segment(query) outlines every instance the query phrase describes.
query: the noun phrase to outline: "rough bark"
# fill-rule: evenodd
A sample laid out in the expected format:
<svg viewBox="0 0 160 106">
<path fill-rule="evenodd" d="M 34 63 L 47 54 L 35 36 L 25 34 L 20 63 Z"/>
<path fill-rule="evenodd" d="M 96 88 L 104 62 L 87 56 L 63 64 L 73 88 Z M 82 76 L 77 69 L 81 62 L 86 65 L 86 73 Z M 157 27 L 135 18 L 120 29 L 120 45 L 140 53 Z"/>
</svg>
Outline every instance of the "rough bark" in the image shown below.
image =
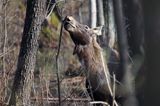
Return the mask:
<svg viewBox="0 0 160 106">
<path fill-rule="evenodd" d="M 159 7 L 160 1 L 158 0 L 153 0 L 152 2 L 148 0 L 143 0 L 144 15 L 145 31 L 145 52 L 146 54 L 145 59 L 146 75 L 146 79 L 144 87 L 144 99 L 142 104 L 139 105 L 142 106 L 160 106 L 160 99 L 159 101 L 160 95 L 160 83 L 159 85 L 160 76 L 159 78 L 160 72 L 160 45 L 159 47 L 160 41 L 160 29 L 159 31 L 160 25 L 160 5 Z"/>
<path fill-rule="evenodd" d="M 38 42 L 39 34 L 41 29 L 41 25 L 44 20 L 45 13 L 45 0 L 28 0 L 27 2 L 27 6 L 25 22 L 22 39 L 21 46 L 18 59 L 17 68 L 15 75 L 14 81 L 12 89 L 11 97 L 9 105 L 24 105 L 29 106 L 30 104 L 30 98 L 31 84 L 33 80 L 32 77 L 35 66 L 37 50 L 38 48 Z"/>
</svg>

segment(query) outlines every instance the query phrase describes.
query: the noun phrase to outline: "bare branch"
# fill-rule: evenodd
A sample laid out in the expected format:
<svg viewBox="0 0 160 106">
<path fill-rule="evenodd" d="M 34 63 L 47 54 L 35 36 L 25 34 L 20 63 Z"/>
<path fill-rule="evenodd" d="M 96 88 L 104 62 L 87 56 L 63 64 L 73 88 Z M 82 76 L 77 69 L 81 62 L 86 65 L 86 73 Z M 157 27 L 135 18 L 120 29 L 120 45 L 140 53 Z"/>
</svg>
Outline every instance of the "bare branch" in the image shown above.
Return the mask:
<svg viewBox="0 0 160 106">
<path fill-rule="evenodd" d="M 90 102 L 90 104 L 102 104 L 107 106 L 111 106 L 106 102 L 100 101 L 93 101 L 95 102 Z"/>
</svg>

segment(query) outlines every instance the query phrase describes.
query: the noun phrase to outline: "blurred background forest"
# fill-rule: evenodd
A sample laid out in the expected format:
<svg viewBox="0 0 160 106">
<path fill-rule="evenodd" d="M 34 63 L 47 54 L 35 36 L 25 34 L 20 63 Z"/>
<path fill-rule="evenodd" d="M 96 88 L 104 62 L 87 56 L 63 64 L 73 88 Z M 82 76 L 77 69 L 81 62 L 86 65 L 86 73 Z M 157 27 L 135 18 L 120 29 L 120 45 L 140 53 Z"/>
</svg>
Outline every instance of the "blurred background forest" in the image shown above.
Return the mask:
<svg viewBox="0 0 160 106">
<path fill-rule="evenodd" d="M 38 41 L 39 44 L 34 72 L 32 76 L 31 90 L 30 95 L 31 93 L 30 101 L 33 106 L 58 106 L 58 96 L 56 60 L 55 58 L 57 54 L 58 45 L 62 21 L 66 15 L 71 15 L 79 22 L 93 28 L 99 26 L 104 26 L 102 36 L 97 39 L 99 43 L 106 53 L 107 57 L 110 57 L 109 50 L 112 48 L 119 50 L 121 46 L 119 46 L 119 30 L 115 29 L 120 25 L 116 21 L 116 11 L 120 12 L 113 6 L 117 6 L 114 0 L 47 0 L 48 6 L 48 15 L 42 25 L 42 27 Z M 126 34 L 128 45 L 124 45 L 127 49 L 127 56 L 129 60 L 129 64 L 131 73 L 133 75 L 129 80 L 136 78 L 135 82 L 131 87 L 136 83 L 136 87 L 130 90 L 134 90 L 132 93 L 137 96 L 138 101 L 135 105 L 128 104 L 128 106 L 142 105 L 147 106 L 160 106 L 158 99 L 160 96 L 159 76 L 160 64 L 159 59 L 160 46 L 159 48 L 160 34 L 159 28 L 160 26 L 160 16 L 158 4 L 160 4 L 159 0 L 155 0 L 151 3 L 147 1 L 139 0 L 123 0 L 123 15 L 124 25 L 125 33 L 120 34 Z M 23 32 L 26 13 L 27 0 L 0 0 L 0 106 L 4 106 L 9 104 L 9 102 L 12 90 L 12 85 L 14 81 L 15 72 L 17 68 L 17 63 Z M 73 55 L 74 42 L 72 42 L 68 32 L 64 30 L 62 32 L 62 37 L 61 48 L 59 58 L 59 75 L 61 90 L 62 106 L 90 106 L 90 102 L 91 100 L 85 88 L 85 77 L 83 70 L 76 56 Z M 146 97 L 144 100 L 144 93 Z M 147 83 L 144 83 L 145 79 Z M 145 99 L 146 103 L 143 103 Z"/>
</svg>

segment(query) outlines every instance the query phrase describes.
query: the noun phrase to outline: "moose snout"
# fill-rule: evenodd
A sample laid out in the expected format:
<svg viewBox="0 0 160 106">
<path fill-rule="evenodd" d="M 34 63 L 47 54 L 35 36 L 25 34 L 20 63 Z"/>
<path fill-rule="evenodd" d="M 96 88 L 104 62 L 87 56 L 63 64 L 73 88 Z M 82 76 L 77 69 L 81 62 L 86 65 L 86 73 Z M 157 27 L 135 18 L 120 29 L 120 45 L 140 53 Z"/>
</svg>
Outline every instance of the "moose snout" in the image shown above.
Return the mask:
<svg viewBox="0 0 160 106">
<path fill-rule="evenodd" d="M 74 20 L 72 16 L 66 16 L 65 19 L 65 21 L 69 21 Z"/>
<path fill-rule="evenodd" d="M 76 25 L 74 18 L 71 16 L 66 16 L 64 20 L 64 28 L 69 31 L 72 31 L 75 27 L 76 29 L 76 27 L 75 23 Z"/>
</svg>

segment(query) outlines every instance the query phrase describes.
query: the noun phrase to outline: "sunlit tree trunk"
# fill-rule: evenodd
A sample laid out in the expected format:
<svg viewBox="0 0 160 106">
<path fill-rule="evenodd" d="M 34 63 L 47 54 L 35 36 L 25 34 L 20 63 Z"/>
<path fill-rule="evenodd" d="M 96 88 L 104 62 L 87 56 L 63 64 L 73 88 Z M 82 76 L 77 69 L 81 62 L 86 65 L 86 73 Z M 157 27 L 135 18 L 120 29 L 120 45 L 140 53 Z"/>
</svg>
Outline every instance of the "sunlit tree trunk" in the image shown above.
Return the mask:
<svg viewBox="0 0 160 106">
<path fill-rule="evenodd" d="M 93 28 L 95 28 L 97 23 L 97 13 L 96 0 L 90 0 L 89 5 L 89 12 L 90 10 L 89 15 L 90 27 Z"/>
<path fill-rule="evenodd" d="M 100 46 L 104 48 L 107 47 L 107 38 L 104 28 L 107 28 L 105 26 L 104 10 L 103 5 L 103 0 L 96 0 L 97 6 L 97 26 L 103 26 L 104 27 L 102 30 L 102 35 L 97 37 L 98 41 L 98 42 L 100 45 Z"/>
<path fill-rule="evenodd" d="M 106 30 L 107 42 L 108 47 L 113 48 L 116 41 L 116 32 L 115 23 L 114 16 L 113 1 L 111 0 L 103 0 L 104 13 L 105 21 Z"/>
<path fill-rule="evenodd" d="M 105 24 L 104 20 L 104 16 L 103 5 L 103 0 L 96 0 L 97 6 L 97 25 L 99 26 L 100 24 L 100 26 Z"/>
<path fill-rule="evenodd" d="M 18 59 L 17 68 L 15 75 L 14 82 L 12 88 L 11 98 L 10 101 L 9 105 L 15 105 L 19 106 L 21 105 L 28 106 L 30 105 L 30 101 L 31 85 L 33 81 L 33 74 L 35 66 L 37 50 L 38 48 L 38 41 L 39 35 L 41 28 L 42 22 L 44 21 L 45 15 L 45 0 L 28 0 L 27 2 L 27 6 L 25 22 L 23 33 L 22 41 Z"/>
<path fill-rule="evenodd" d="M 109 22 L 108 20 L 109 24 L 108 22 L 109 26 L 107 27 L 109 27 L 108 30 L 108 46 L 111 48 L 113 48 L 116 41 L 116 30 L 115 26 L 114 15 L 113 2 L 112 0 L 108 0 L 108 16 L 109 14 L 108 18 Z"/>
</svg>

